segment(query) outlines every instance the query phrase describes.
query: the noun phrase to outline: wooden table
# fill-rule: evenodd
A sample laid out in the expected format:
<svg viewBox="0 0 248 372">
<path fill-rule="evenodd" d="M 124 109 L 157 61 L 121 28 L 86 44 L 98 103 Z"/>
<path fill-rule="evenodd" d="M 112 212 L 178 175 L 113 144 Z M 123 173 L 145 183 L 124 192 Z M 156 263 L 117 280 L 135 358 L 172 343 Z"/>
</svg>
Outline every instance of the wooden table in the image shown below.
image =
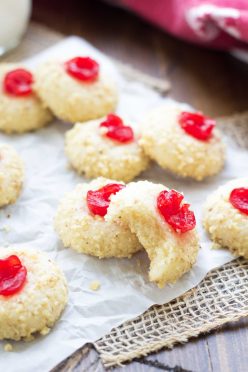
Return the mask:
<svg viewBox="0 0 248 372">
<path fill-rule="evenodd" d="M 170 96 L 178 100 L 185 101 L 210 115 L 219 116 L 248 109 L 248 66 L 221 52 L 211 51 L 193 46 L 177 40 L 125 11 L 113 8 L 97 0 L 34 0 L 33 19 L 67 35 L 74 34 L 84 37 L 105 53 L 124 62 L 128 62 L 142 71 L 161 79 L 169 79 L 172 84 Z M 244 320 L 234 324 L 229 324 L 220 330 L 175 347 L 171 350 L 165 350 L 133 362 L 124 367 L 124 371 L 149 371 L 161 370 L 175 372 L 185 371 L 244 372 L 248 370 L 248 358 L 247 354 L 248 342 L 248 321 Z M 86 346 L 80 362 L 72 371 L 104 371 L 97 354 L 92 346 Z M 61 367 L 59 371 L 68 371 L 67 367 Z M 118 367 L 113 371 L 119 371 Z"/>
</svg>

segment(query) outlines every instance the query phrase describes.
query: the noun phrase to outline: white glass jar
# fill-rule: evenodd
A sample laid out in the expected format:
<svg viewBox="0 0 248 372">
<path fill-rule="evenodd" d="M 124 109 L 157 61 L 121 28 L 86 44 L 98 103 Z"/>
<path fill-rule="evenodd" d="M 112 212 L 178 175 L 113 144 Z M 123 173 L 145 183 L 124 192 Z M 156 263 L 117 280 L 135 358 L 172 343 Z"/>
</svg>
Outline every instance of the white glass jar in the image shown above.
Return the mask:
<svg viewBox="0 0 248 372">
<path fill-rule="evenodd" d="M 4 54 L 7 51 L 17 46 L 20 41 L 22 36 L 26 29 L 30 15 L 31 9 L 31 0 L 0 0 L 0 55 Z"/>
</svg>

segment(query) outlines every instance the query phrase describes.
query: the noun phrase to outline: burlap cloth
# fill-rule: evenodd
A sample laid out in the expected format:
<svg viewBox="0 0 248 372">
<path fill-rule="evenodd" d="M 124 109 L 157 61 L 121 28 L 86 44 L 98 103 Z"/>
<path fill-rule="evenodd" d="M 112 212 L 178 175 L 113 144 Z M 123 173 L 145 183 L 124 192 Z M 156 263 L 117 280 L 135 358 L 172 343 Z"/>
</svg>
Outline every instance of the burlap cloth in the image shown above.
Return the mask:
<svg viewBox="0 0 248 372">
<path fill-rule="evenodd" d="M 226 323 L 236 321 L 243 317 L 248 315 L 248 261 L 240 258 L 210 272 L 199 285 L 182 296 L 162 306 L 153 306 L 142 315 L 114 329 L 104 337 L 93 344 L 98 351 L 103 363 L 107 367 L 113 366 L 147 354 L 165 347 L 171 348 L 174 344 L 186 342 L 190 338 L 209 331 Z M 36 24 L 31 24 L 21 46 L 4 57 L 1 61 L 18 61 L 35 54 L 61 40 L 64 36 Z M 219 119 L 219 125 L 224 129 L 226 133 L 231 135 L 238 145 L 248 149 L 248 111 L 241 114 L 236 114 L 229 117 Z M 117 62 L 119 68 L 126 78 L 138 80 L 163 93 L 167 91 L 170 83 L 152 78 L 143 74 L 130 67 Z M 70 367 L 72 360 L 79 359 L 82 352 L 78 351 L 67 362 L 63 363 L 63 368 Z"/>
</svg>

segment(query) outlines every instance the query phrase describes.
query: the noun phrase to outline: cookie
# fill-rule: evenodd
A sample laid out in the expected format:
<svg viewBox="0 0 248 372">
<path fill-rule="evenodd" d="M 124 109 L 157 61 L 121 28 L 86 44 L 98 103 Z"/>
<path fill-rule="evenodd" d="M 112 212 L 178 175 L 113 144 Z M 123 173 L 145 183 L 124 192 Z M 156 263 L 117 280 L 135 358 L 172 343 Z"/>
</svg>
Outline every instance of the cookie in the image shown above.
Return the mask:
<svg viewBox="0 0 248 372">
<path fill-rule="evenodd" d="M 129 184 L 117 194 L 112 196 L 110 205 L 106 216 L 106 220 L 113 223 L 114 222 L 122 226 L 127 226 L 138 238 L 141 244 L 147 252 L 150 260 L 149 280 L 162 287 L 166 284 L 175 282 L 185 273 L 190 270 L 197 257 L 199 245 L 198 237 L 195 226 L 195 220 L 193 212 L 189 210 L 189 205 L 183 201 L 183 195 L 174 190 L 170 190 L 161 185 L 146 181 L 133 182 Z"/>
<path fill-rule="evenodd" d="M 48 124 L 52 117 L 51 113 L 44 107 L 40 100 L 33 91 L 34 78 L 32 73 L 25 68 L 10 64 L 0 64 L 0 71 L 0 130 L 7 133 L 21 133 L 33 130 L 36 130 Z"/>
<path fill-rule="evenodd" d="M 199 181 L 209 176 L 212 176 L 220 172 L 223 167 L 225 159 L 225 147 L 222 141 L 220 131 L 216 129 L 214 120 L 206 117 L 200 113 L 185 111 L 178 105 L 174 104 L 166 105 L 164 105 L 148 113 L 143 123 L 142 137 L 140 143 L 146 153 L 163 168 L 181 177 L 190 177 Z"/>
<path fill-rule="evenodd" d="M 88 57 L 77 57 L 65 62 L 52 61 L 45 63 L 39 67 L 36 73 L 36 91 L 46 106 L 59 118 L 65 121 L 72 122 L 81 122 L 101 117 L 114 110 L 117 104 L 118 98 L 118 94 L 116 86 L 111 77 L 106 75 L 102 70 L 101 66 L 95 61 Z"/>
<path fill-rule="evenodd" d="M 138 144 L 139 132 L 137 125 L 131 124 L 127 121 L 124 122 L 119 116 L 111 114 L 106 117 L 82 124 L 76 124 L 72 129 L 67 132 L 65 142 L 65 151 L 71 165 L 79 174 L 83 174 L 89 178 L 95 178 L 101 176 L 112 179 L 121 180 L 127 182 L 131 180 L 147 168 L 149 161 L 143 150 Z"/>
<path fill-rule="evenodd" d="M 228 248 L 231 252 L 237 256 L 242 256 L 248 259 L 248 178 L 241 178 L 229 182 L 222 186 L 211 194 L 208 198 L 204 206 L 203 221 L 204 226 L 210 237 L 218 246 Z"/>
<path fill-rule="evenodd" d="M 59 318 L 67 303 L 67 287 L 66 280 L 62 272 L 53 261 L 51 261 L 47 255 L 34 249 L 28 249 L 0 248 L 0 340 L 5 339 L 19 340 L 22 339 L 30 340 L 34 334 L 39 333 L 45 335 Z"/>
<path fill-rule="evenodd" d="M 24 168 L 23 163 L 21 159 L 14 149 L 10 146 L 5 144 L 0 144 L 0 207 L 10 204 L 15 202 L 19 195 L 22 188 L 24 175 Z"/>
<path fill-rule="evenodd" d="M 69 247 L 79 252 L 94 256 L 101 258 L 108 257 L 129 257 L 134 253 L 138 251 L 141 247 L 135 235 L 131 233 L 128 227 L 123 227 L 111 222 L 107 222 L 105 218 L 111 195 L 119 191 L 124 185 L 110 179 L 99 178 L 87 184 L 83 184 L 77 185 L 75 189 L 66 195 L 59 205 L 54 222 L 56 232 L 57 232 L 65 247 Z"/>
</svg>

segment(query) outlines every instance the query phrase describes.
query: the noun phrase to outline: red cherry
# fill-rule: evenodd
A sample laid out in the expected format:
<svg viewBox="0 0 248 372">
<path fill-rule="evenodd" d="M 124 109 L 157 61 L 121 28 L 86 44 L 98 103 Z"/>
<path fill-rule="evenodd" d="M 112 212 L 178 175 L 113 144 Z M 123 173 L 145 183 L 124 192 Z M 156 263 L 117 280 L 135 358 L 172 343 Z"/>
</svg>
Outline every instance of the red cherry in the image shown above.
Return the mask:
<svg viewBox="0 0 248 372">
<path fill-rule="evenodd" d="M 112 114 L 108 114 L 106 120 L 101 123 L 100 126 L 100 127 L 104 127 L 109 128 L 110 126 L 117 127 L 121 127 L 125 124 L 123 124 L 123 120 L 118 116 L 114 114 L 110 113 Z"/>
<path fill-rule="evenodd" d="M 86 82 L 93 82 L 98 79 L 99 75 L 99 65 L 96 61 L 89 57 L 76 57 L 66 62 L 65 63 L 65 68 L 67 73 L 74 78 L 81 81 Z"/>
<path fill-rule="evenodd" d="M 241 212 L 247 215 L 248 215 L 248 188 L 240 187 L 242 188 L 237 188 L 233 189 L 230 195 L 229 200 L 232 205 Z"/>
<path fill-rule="evenodd" d="M 110 196 L 117 193 L 118 192 L 125 187 L 124 185 L 120 184 L 109 184 L 95 191 L 91 190 L 88 191 L 87 196 L 87 202 L 88 208 L 93 215 L 98 215 L 103 217 L 106 215 L 110 202 Z"/>
<path fill-rule="evenodd" d="M 4 90 L 7 94 L 15 96 L 21 96 L 19 97 L 30 95 L 32 92 L 33 77 L 31 73 L 29 71 L 22 69 L 17 69 L 9 72 L 5 75 L 3 83 Z"/>
<path fill-rule="evenodd" d="M 134 140 L 134 134 L 133 129 L 129 126 L 124 125 L 122 119 L 118 116 L 114 114 L 109 114 L 106 119 L 107 120 L 103 121 L 100 125 L 100 128 L 106 128 L 107 131 L 103 134 L 107 137 L 118 142 L 122 143 L 126 143 L 131 141 Z"/>
<path fill-rule="evenodd" d="M 174 190 L 169 190 L 171 191 L 163 190 L 159 195 L 157 201 L 158 207 L 161 212 L 163 215 L 167 214 L 169 216 L 178 213 L 180 210 L 181 203 L 183 199 L 183 195 L 178 192 Z"/>
<path fill-rule="evenodd" d="M 175 231 L 178 231 L 182 233 L 186 232 L 195 228 L 196 224 L 196 222 L 195 217 L 193 212 L 189 210 L 190 205 L 188 204 L 183 204 L 183 205 L 178 213 L 170 216 L 169 220 L 168 218 L 168 223 L 172 226 Z"/>
<path fill-rule="evenodd" d="M 5 259 L 0 260 L 0 295 L 7 296 L 15 294 L 21 290 L 26 280 L 27 274 L 27 270 L 25 266 L 23 266 L 20 260 L 16 255 L 12 255 Z"/>
<path fill-rule="evenodd" d="M 133 131 L 131 127 L 129 126 L 122 126 L 124 127 L 120 127 L 112 129 L 114 127 L 109 128 L 107 134 L 106 132 L 107 137 L 114 140 L 118 142 L 124 143 L 131 142 L 129 141 L 133 140 Z"/>
<path fill-rule="evenodd" d="M 205 141 L 209 140 L 212 136 L 212 133 L 214 128 L 216 124 L 215 120 L 212 119 L 205 116 L 201 113 L 183 112 L 182 111 L 179 117 L 179 123 L 182 129 L 188 134 L 199 140 Z"/>
<path fill-rule="evenodd" d="M 178 232 L 183 233 L 193 229 L 196 225 L 195 217 L 193 212 L 189 210 L 189 204 L 182 204 L 183 199 L 184 199 L 183 195 L 178 192 L 174 190 L 169 191 L 165 190 L 158 195 L 157 202 L 157 207 L 160 213 L 168 224 L 171 225 L 174 230 Z"/>
</svg>

